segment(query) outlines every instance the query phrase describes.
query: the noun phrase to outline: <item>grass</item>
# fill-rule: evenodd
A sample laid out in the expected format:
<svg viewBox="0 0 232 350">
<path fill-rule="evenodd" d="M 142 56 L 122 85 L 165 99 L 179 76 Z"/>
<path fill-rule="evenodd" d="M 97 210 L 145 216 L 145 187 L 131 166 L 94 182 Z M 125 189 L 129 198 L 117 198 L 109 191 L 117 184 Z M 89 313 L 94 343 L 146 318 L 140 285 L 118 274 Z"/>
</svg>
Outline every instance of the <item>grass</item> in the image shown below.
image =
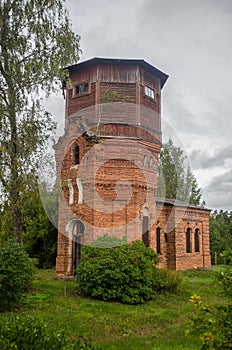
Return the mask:
<svg viewBox="0 0 232 350">
<path fill-rule="evenodd" d="M 180 350 L 194 350 L 200 347 L 199 338 L 192 336 L 185 336 L 185 330 L 189 328 L 191 314 L 195 311 L 189 300 L 193 294 L 198 294 L 210 305 L 218 305 L 229 302 L 228 298 L 222 297 L 214 282 L 215 270 L 207 271 L 193 271 L 183 272 L 184 278 L 177 294 L 160 294 L 153 300 L 141 305 L 133 306 L 95 300 L 77 295 L 76 281 L 61 281 L 55 280 L 55 270 L 39 270 L 35 276 L 33 292 L 25 296 L 24 303 L 17 313 L 27 314 L 43 320 L 57 328 L 65 330 L 66 334 L 73 338 L 80 338 L 84 340 L 90 340 L 99 345 L 102 349 L 113 350 L 123 349 L 128 350 L 161 350 L 165 349 Z M 8 313 L 0 314 L 0 320 L 8 316 Z"/>
</svg>

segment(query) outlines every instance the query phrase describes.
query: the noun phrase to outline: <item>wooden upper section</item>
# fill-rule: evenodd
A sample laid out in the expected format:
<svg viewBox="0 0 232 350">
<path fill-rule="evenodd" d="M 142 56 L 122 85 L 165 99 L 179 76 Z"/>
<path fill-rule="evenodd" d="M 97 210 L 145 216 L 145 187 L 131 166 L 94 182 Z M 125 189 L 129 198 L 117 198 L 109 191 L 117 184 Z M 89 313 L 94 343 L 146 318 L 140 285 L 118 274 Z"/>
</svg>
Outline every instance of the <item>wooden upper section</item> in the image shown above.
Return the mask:
<svg viewBox="0 0 232 350">
<path fill-rule="evenodd" d="M 155 134 L 161 134 L 161 122 L 160 118 L 161 112 L 161 90 L 165 83 L 168 77 L 167 75 L 143 60 L 94 58 L 69 67 L 68 68 L 71 84 L 65 84 L 66 91 L 66 118 L 76 115 L 86 119 L 86 126 L 89 128 L 101 125 L 112 124 L 125 124 L 139 127 Z"/>
</svg>

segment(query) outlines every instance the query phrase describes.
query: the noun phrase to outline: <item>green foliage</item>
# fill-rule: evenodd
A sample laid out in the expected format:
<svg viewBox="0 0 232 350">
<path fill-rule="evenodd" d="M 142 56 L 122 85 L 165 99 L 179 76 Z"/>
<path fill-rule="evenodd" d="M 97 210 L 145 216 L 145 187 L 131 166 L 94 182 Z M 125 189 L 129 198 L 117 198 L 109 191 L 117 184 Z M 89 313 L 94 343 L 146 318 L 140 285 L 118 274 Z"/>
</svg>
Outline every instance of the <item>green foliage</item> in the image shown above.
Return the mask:
<svg viewBox="0 0 232 350">
<path fill-rule="evenodd" d="M 74 341 L 65 335 L 63 331 L 55 331 L 52 327 L 41 320 L 37 320 L 31 316 L 27 316 L 11 315 L 8 320 L 0 325 L 0 346 L 1 350 L 7 350 L 11 349 L 18 350 L 26 350 L 30 349 L 37 350 L 96 350 L 99 349 L 94 345 L 88 342 Z"/>
<path fill-rule="evenodd" d="M 191 329 L 187 332 L 198 334 L 201 341 L 201 350 L 227 350 L 232 349 L 232 305 L 223 306 L 211 308 L 201 301 L 200 297 L 196 295 L 193 295 L 190 300 L 194 304 L 196 308 L 196 312 L 192 318 Z"/>
<path fill-rule="evenodd" d="M 61 80 L 68 79 L 68 72 L 62 68 L 77 62 L 79 58 L 79 37 L 72 31 L 68 13 L 63 0 L 32 0 L 28 1 L 2 0 L 0 4 L 0 104 L 0 185 L 3 195 L 1 199 L 8 202 L 12 213 L 14 235 L 17 242 L 22 242 L 22 230 L 21 209 L 23 204 L 22 195 L 34 181 L 39 161 L 39 157 L 42 153 L 44 145 L 55 126 L 50 115 L 44 108 L 42 98 L 61 90 Z"/>
<path fill-rule="evenodd" d="M 25 295 L 23 307 L 14 312 L 17 315 L 29 315 L 39 320 L 43 320 L 53 328 L 57 330 L 65 330 L 65 334 L 74 341 L 80 339 L 86 340 L 91 339 L 104 349 L 111 350 L 139 350 L 143 349 L 150 350 L 200 350 L 200 341 L 198 335 L 185 336 L 183 332 L 194 308 L 187 300 L 197 291 L 209 305 L 224 305 L 230 301 L 227 297 L 215 294 L 215 268 L 211 270 L 198 270 L 182 272 L 184 279 L 178 293 L 172 295 L 168 293 L 157 294 L 155 298 L 146 303 L 135 306 L 113 302 L 112 303 L 76 295 L 76 281 L 63 281 L 55 279 L 55 269 L 37 270 L 33 283 L 34 292 Z M 0 313 L 0 322 L 4 324 L 9 317 L 9 313 Z M 64 284 L 67 288 L 67 295 L 64 297 Z"/>
<path fill-rule="evenodd" d="M 38 188 L 32 190 L 28 190 L 23 193 L 22 198 L 23 202 L 21 210 L 22 215 L 23 239 L 23 244 L 26 251 L 33 260 L 37 262 L 36 266 L 40 268 L 49 268 L 55 266 L 56 253 L 57 249 L 57 229 L 50 221 L 45 211 L 40 198 L 40 194 Z M 13 225 L 10 211 L 5 206 L 0 213 L 0 242 L 4 242 L 9 238 L 9 234 L 13 239 Z M 50 212 L 53 211 L 52 215 L 53 217 L 57 216 L 57 211 L 58 204 L 56 195 L 51 193 L 46 204 Z"/>
<path fill-rule="evenodd" d="M 37 259 L 38 263 L 37 266 L 40 268 L 49 268 L 55 266 L 55 262 L 57 250 L 57 230 L 55 226 L 51 223 L 47 215 L 41 202 L 39 190 L 35 190 L 33 191 L 27 191 L 24 195 L 25 199 L 24 204 L 22 211 L 23 227 L 23 242 L 25 250 L 26 250 L 31 258 Z M 58 204 L 56 198 L 58 197 L 50 195 L 50 202 L 46 204 L 50 206 L 50 210 L 57 211 Z"/>
<path fill-rule="evenodd" d="M 218 264 L 230 264 L 232 261 L 232 212 L 220 210 L 219 212 L 217 211 L 212 212 L 210 218 L 210 242 L 212 261 Z M 217 261 L 215 261 L 215 252 L 217 256 Z"/>
<path fill-rule="evenodd" d="M 183 276 L 181 272 L 171 270 L 161 269 L 161 290 L 173 293 L 177 292 L 179 286 L 183 280 Z"/>
<path fill-rule="evenodd" d="M 2 311 L 10 309 L 18 304 L 21 299 L 22 295 L 30 286 L 32 281 L 34 270 L 34 265 L 25 251 L 22 246 L 17 243 L 11 241 L 7 241 L 7 242 L 0 246 L 0 310 Z"/>
<path fill-rule="evenodd" d="M 232 267 L 232 249 L 229 247 L 227 247 L 220 255 L 223 259 L 223 260 L 226 265 L 231 265 Z"/>
<path fill-rule="evenodd" d="M 109 301 L 119 301 L 123 303 L 134 304 L 142 303 L 147 300 L 151 299 L 154 295 L 156 290 L 160 288 L 161 281 L 160 272 L 155 266 L 157 262 L 157 256 L 152 249 L 146 248 L 142 242 L 137 241 L 132 244 L 124 244 L 120 246 L 108 248 L 97 248 L 88 246 L 84 246 L 82 250 L 82 257 L 81 262 L 77 270 L 78 286 L 81 293 L 96 298 Z M 110 243 L 113 238 L 109 238 Z M 104 237 L 105 242 L 108 239 Z"/>
<path fill-rule="evenodd" d="M 185 163 L 186 157 L 183 150 L 179 147 L 174 146 L 173 141 L 169 139 L 168 143 L 164 144 L 162 149 L 161 149 L 158 166 L 160 175 L 158 179 L 158 196 L 161 197 L 180 200 L 190 204 L 199 205 L 201 204 L 201 190 L 198 186 L 197 181 L 195 177 L 192 173 L 189 166 L 186 170 Z"/>
<path fill-rule="evenodd" d="M 222 288 L 225 295 L 230 296 L 232 297 L 232 265 L 231 267 L 227 267 L 225 271 L 218 273 L 217 277 L 217 281 Z"/>
<path fill-rule="evenodd" d="M 91 243 L 91 247 L 108 248 L 120 246 L 127 244 L 127 239 L 126 237 L 120 238 L 116 237 L 118 236 L 112 236 L 105 235 L 101 236 L 96 240 Z"/>
</svg>

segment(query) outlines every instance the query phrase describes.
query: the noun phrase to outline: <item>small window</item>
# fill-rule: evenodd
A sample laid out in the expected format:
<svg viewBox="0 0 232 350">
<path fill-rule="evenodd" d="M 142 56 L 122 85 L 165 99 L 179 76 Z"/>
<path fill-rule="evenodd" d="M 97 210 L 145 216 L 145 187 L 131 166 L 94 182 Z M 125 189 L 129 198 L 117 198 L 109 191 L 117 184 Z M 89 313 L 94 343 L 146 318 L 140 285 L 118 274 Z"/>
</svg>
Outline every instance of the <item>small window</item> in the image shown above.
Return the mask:
<svg viewBox="0 0 232 350">
<path fill-rule="evenodd" d="M 199 235 L 199 231 L 201 231 L 197 228 L 195 231 L 194 238 L 195 248 L 195 252 L 200 252 L 200 246 Z"/>
<path fill-rule="evenodd" d="M 84 83 L 76 85 L 75 86 L 75 95 L 79 95 L 81 94 L 88 93 L 89 91 L 89 83 Z"/>
<path fill-rule="evenodd" d="M 156 242 L 157 250 L 157 254 L 161 254 L 161 228 L 157 228 L 156 231 Z"/>
<path fill-rule="evenodd" d="M 78 145 L 76 143 L 73 148 L 73 157 L 74 165 L 78 165 L 80 162 L 80 150 Z"/>
<path fill-rule="evenodd" d="M 84 230 L 85 228 L 83 223 L 79 220 L 78 220 L 74 223 L 73 228 L 72 232 L 74 234 L 72 235 L 79 236 L 83 236 L 84 234 Z"/>
<path fill-rule="evenodd" d="M 145 246 L 148 247 L 149 247 L 149 221 L 148 216 L 143 216 L 142 225 L 142 240 Z"/>
<path fill-rule="evenodd" d="M 145 95 L 153 99 L 155 99 L 155 94 L 154 90 L 153 90 L 150 88 L 146 86 L 145 87 Z"/>
<path fill-rule="evenodd" d="M 164 233 L 165 243 L 168 243 L 168 234 L 166 232 Z"/>
<path fill-rule="evenodd" d="M 145 166 L 147 161 L 147 155 L 144 155 L 143 162 L 143 166 Z"/>
<path fill-rule="evenodd" d="M 186 251 L 187 253 L 191 253 L 191 228 L 188 228 L 186 232 Z"/>
</svg>

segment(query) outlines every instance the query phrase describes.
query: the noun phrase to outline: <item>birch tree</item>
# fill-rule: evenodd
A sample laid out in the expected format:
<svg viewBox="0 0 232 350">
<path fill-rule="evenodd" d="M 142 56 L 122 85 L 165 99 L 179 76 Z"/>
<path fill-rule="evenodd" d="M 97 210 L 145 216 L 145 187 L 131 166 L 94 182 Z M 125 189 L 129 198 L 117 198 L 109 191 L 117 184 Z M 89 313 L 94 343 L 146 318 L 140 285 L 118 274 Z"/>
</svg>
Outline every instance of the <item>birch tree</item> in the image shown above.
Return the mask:
<svg viewBox="0 0 232 350">
<path fill-rule="evenodd" d="M 16 241 L 22 244 L 22 215 L 21 208 L 22 194 L 29 185 L 30 180 L 34 178 L 38 164 L 38 156 L 45 141 L 49 136 L 50 131 L 53 127 L 51 116 L 43 108 L 41 94 L 48 96 L 52 93 L 61 89 L 61 81 L 67 76 L 67 72 L 63 68 L 78 61 L 80 52 L 79 43 L 79 36 L 72 31 L 69 15 L 63 0 L 0 0 L 0 181 L 1 201 L 5 201 L 11 210 L 12 216 L 14 235 Z"/>
<path fill-rule="evenodd" d="M 195 205 L 205 205 L 204 200 L 201 204 L 201 190 L 198 186 L 196 178 L 189 167 L 185 168 L 185 161 L 186 157 L 183 150 L 179 147 L 176 147 L 171 139 L 165 144 L 164 144 L 160 154 L 158 166 L 159 170 L 158 187 L 158 191 L 157 196 L 162 197 L 180 200 L 187 204 L 189 203 Z"/>
</svg>

